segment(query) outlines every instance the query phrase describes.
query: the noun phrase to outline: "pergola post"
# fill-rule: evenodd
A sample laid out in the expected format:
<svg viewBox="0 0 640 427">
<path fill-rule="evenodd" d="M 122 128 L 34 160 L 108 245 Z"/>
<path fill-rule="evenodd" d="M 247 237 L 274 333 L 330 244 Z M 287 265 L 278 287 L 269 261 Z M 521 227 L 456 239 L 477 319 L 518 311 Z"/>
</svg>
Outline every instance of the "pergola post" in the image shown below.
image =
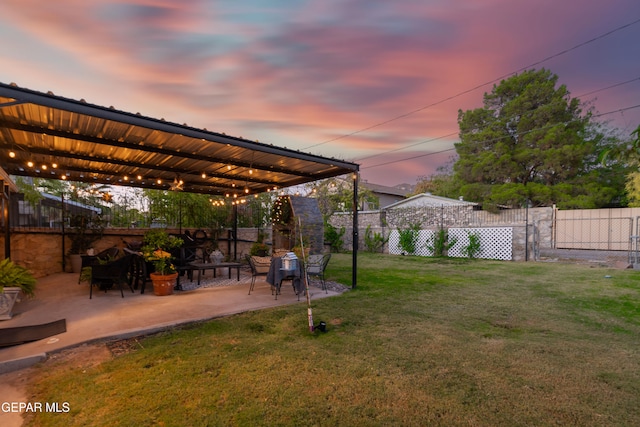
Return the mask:
<svg viewBox="0 0 640 427">
<path fill-rule="evenodd" d="M 4 180 L 0 180 L 0 184 L 2 185 L 2 210 L 4 229 L 4 236 L 5 240 L 4 249 L 5 258 L 10 258 L 11 253 L 10 242 L 10 212 L 10 192 L 9 185 L 4 182 Z"/>
<path fill-rule="evenodd" d="M 353 220 L 352 229 L 353 227 L 352 236 L 352 244 L 353 248 L 352 253 L 352 289 L 356 288 L 357 280 L 357 257 L 359 237 L 358 224 L 358 172 L 354 171 L 352 175 L 353 179 Z"/>
</svg>

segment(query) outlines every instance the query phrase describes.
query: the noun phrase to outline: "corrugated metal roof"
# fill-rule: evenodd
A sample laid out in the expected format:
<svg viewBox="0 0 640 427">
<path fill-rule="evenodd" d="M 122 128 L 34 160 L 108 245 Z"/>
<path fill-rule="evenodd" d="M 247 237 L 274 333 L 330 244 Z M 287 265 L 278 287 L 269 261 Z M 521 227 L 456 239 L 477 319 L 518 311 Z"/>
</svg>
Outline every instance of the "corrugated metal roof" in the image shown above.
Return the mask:
<svg viewBox="0 0 640 427">
<path fill-rule="evenodd" d="M 358 164 L 304 153 L 210 131 L 177 124 L 78 101 L 0 83 L 0 164 L 8 174 L 98 183 L 160 189 L 169 189 L 173 183 L 183 180 L 184 191 L 217 195 L 238 195 L 253 194 L 359 171 Z"/>
</svg>

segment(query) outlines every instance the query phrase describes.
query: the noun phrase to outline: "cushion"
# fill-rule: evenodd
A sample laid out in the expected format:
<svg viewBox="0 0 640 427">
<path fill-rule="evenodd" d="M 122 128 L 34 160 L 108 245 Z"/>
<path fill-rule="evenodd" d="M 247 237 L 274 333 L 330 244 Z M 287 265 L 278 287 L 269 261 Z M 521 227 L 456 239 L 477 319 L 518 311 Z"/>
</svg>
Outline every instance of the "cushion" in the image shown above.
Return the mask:
<svg viewBox="0 0 640 427">
<path fill-rule="evenodd" d="M 270 267 L 271 261 L 271 257 L 270 257 L 251 256 L 252 260 L 255 266 L 256 272 L 257 273 L 268 273 Z"/>
</svg>

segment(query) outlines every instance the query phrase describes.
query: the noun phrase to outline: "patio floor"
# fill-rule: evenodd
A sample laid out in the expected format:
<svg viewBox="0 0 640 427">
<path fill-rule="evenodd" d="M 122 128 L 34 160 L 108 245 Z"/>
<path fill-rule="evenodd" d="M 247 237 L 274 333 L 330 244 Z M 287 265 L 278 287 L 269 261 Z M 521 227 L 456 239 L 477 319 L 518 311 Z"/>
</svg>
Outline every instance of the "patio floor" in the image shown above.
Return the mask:
<svg viewBox="0 0 640 427">
<path fill-rule="evenodd" d="M 9 347 L 0 348 L 0 374 L 21 369 L 45 359 L 49 353 L 88 342 L 106 339 L 121 339 L 156 332 L 177 325 L 206 320 L 237 313 L 290 304 L 306 304 L 306 298 L 302 295 L 299 301 L 288 281 L 283 283 L 281 294 L 276 301 L 271 292 L 270 285 L 258 276 L 253 294 L 247 295 L 252 275 L 242 268 L 239 282 L 234 272 L 231 279 L 219 272 L 217 279 L 213 279 L 211 271 L 207 271 L 203 278 L 202 286 L 198 288 L 183 278 L 181 282 L 185 288 L 192 290 L 176 291 L 172 296 L 155 296 L 149 284 L 144 295 L 138 290 L 134 293 L 125 287 L 123 299 L 116 288 L 105 293 L 94 288 L 93 299 L 89 299 L 89 288 L 87 283 L 78 284 L 78 274 L 61 273 L 39 279 L 35 298 L 23 300 L 15 305 L 13 319 L 0 321 L 0 334 L 3 328 L 43 324 L 66 318 L 66 332 L 37 341 Z M 326 293 L 316 286 L 310 286 L 311 300 L 339 294 L 330 290 Z M 300 321 L 306 320 L 306 314 Z"/>
</svg>

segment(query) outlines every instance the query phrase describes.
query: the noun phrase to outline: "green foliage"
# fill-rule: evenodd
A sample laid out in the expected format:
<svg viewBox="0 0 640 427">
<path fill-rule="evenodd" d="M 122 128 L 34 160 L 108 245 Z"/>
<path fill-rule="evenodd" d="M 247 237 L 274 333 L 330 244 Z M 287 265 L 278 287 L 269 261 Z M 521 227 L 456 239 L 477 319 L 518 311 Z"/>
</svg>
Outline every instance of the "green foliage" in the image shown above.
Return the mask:
<svg viewBox="0 0 640 427">
<path fill-rule="evenodd" d="M 420 224 L 412 224 L 404 228 L 398 230 L 399 234 L 399 238 L 398 247 L 406 254 L 414 254 L 417 248 L 416 248 L 418 236 L 420 229 Z"/>
<path fill-rule="evenodd" d="M 433 252 L 433 256 L 438 257 L 446 256 L 447 250 L 452 247 L 457 243 L 457 239 L 453 238 L 449 239 L 448 230 L 445 228 L 440 228 L 428 242 L 426 246 L 429 250 Z"/>
<path fill-rule="evenodd" d="M 144 234 L 142 251 L 145 260 L 153 263 L 155 272 L 161 274 L 169 274 L 175 272 L 175 268 L 172 262 L 173 258 L 169 251 L 179 247 L 183 244 L 183 240 L 178 237 L 170 235 L 163 229 L 151 229 Z"/>
<path fill-rule="evenodd" d="M 384 237 L 383 233 L 372 232 L 370 224 L 366 226 L 364 239 L 366 251 L 371 252 L 382 252 L 383 247 L 388 241 L 390 237 Z"/>
<path fill-rule="evenodd" d="M 249 254 L 252 256 L 267 256 L 267 255 L 269 251 L 269 246 L 262 242 L 254 242 L 250 248 Z"/>
<path fill-rule="evenodd" d="M 37 206 L 39 202 L 44 198 L 38 189 L 38 185 L 37 184 L 38 180 L 37 178 L 33 180 L 33 183 L 29 182 L 23 177 L 17 177 L 15 183 L 19 190 L 24 196 L 24 200 L 26 201 L 33 207 Z"/>
<path fill-rule="evenodd" d="M 640 206 L 640 174 L 638 166 L 640 165 L 640 125 L 631 135 L 634 138 L 622 157 L 634 167 L 627 177 L 625 185 L 630 202 L 628 206 L 636 207 Z"/>
<path fill-rule="evenodd" d="M 592 122 L 590 113 L 583 113 L 581 103 L 577 98 L 572 98 L 564 85 L 557 85 L 559 77 L 543 69 L 526 71 L 503 81 L 484 96 L 484 106 L 475 110 L 459 111 L 458 118 L 461 141 L 455 145 L 459 158 L 454 167 L 454 178 L 464 199 L 489 204 L 520 206 L 525 199 L 531 200 L 534 206 L 548 206 L 552 204 L 572 204 L 571 199 L 578 199 L 577 204 L 601 207 L 621 198 L 624 188 L 620 180 L 614 180 L 606 172 L 609 167 L 598 163 L 597 154 L 602 148 L 620 143 L 616 137 L 606 134 L 597 124 Z M 595 186 L 599 191 L 593 192 Z"/>
<path fill-rule="evenodd" d="M 351 212 L 353 208 L 353 180 L 351 175 L 343 177 L 331 178 L 319 181 L 313 184 L 310 197 L 314 197 L 318 199 L 319 208 L 325 221 L 335 212 Z M 359 184 L 358 189 L 358 202 L 359 206 L 363 206 L 364 202 L 375 202 L 376 198 L 370 190 Z"/>
<path fill-rule="evenodd" d="M 101 239 L 104 231 L 105 225 L 101 215 L 74 214 L 69 218 L 70 228 L 71 226 L 69 235 L 71 240 L 71 247 L 69 251 L 70 254 L 84 254 L 92 245 L 92 244 Z"/>
<path fill-rule="evenodd" d="M 0 261 L 0 292 L 4 291 L 4 287 L 19 287 L 25 296 L 31 297 L 34 295 L 36 286 L 36 280 L 30 271 L 23 267 L 14 263 L 8 258 Z"/>
<path fill-rule="evenodd" d="M 325 223 L 324 230 L 324 239 L 326 243 L 329 243 L 332 252 L 341 252 L 344 245 L 344 242 L 342 238 L 346 231 L 344 227 L 338 229 L 329 223 Z"/>
<path fill-rule="evenodd" d="M 481 247 L 480 235 L 474 232 L 468 231 L 468 243 L 462 250 L 464 255 L 471 259 L 476 257 L 480 253 Z"/>
</svg>

